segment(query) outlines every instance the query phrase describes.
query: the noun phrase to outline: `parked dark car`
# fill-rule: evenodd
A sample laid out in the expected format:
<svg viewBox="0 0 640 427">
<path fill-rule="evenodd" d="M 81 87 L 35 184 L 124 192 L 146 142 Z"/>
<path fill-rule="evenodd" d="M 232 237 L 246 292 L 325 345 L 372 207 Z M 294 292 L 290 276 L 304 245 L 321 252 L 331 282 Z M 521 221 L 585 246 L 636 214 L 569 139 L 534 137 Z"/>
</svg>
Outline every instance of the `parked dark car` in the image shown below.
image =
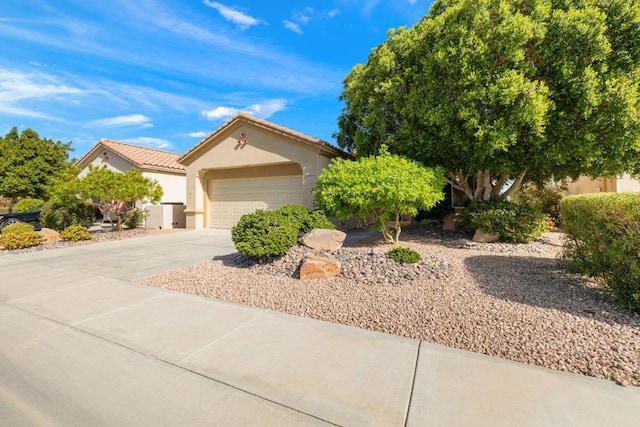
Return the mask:
<svg viewBox="0 0 640 427">
<path fill-rule="evenodd" d="M 17 213 L 11 213 L 0 215 L 0 230 L 2 230 L 5 226 L 22 222 L 32 224 L 36 230 L 41 230 L 40 217 L 40 208 L 35 208 L 29 210 L 25 212 Z"/>
</svg>

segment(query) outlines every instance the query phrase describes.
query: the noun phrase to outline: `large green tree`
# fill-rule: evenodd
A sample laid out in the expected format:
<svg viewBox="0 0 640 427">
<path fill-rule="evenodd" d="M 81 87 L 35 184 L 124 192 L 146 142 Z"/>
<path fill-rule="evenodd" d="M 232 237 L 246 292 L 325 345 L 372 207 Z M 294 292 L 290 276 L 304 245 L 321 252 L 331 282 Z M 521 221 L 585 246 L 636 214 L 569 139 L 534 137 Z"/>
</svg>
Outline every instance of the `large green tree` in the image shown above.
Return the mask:
<svg viewBox="0 0 640 427">
<path fill-rule="evenodd" d="M 405 155 L 431 166 L 443 166 L 450 183 L 474 201 L 507 196 L 526 181 L 543 182 L 553 177 L 560 179 L 582 175 L 609 176 L 625 172 L 640 173 L 640 6 L 636 0 L 439 0 L 433 4 L 428 14 L 412 28 L 391 30 L 386 42 L 371 51 L 366 64 L 357 64 L 345 79 L 341 98 L 344 102 L 337 135 L 339 145 L 360 155 L 375 153 L 379 145 L 387 144 L 392 152 Z"/>
<path fill-rule="evenodd" d="M 0 139 L 0 195 L 12 199 L 12 206 L 18 198 L 24 197 L 45 198 L 49 186 L 52 180 L 69 168 L 68 154 L 71 150 L 71 144 L 40 137 L 33 129 L 27 129 L 19 133 L 14 126 L 6 136 Z"/>
</svg>

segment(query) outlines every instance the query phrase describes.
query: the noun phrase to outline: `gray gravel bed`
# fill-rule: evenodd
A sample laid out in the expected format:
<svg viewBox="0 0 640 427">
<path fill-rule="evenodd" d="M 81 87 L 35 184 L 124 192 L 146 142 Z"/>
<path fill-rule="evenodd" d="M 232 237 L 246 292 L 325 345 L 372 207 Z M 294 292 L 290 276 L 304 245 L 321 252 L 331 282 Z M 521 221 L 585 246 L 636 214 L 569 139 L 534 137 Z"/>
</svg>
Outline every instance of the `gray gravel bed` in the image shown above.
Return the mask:
<svg viewBox="0 0 640 427">
<path fill-rule="evenodd" d="M 557 258 L 561 242 L 559 233 L 548 234 L 542 241 L 525 244 L 461 244 L 469 237 L 455 233 L 442 233 L 427 226 L 403 232 L 401 245 L 417 250 L 424 257 L 420 263 L 402 265 L 388 259 L 384 253 L 390 248 L 377 238 L 333 253 L 312 253 L 334 257 L 342 262 L 345 271 L 342 275 L 323 280 L 298 280 L 297 275 L 300 260 L 313 251 L 299 246 L 273 263 L 257 263 L 235 254 L 215 258 L 210 261 L 145 279 L 141 283 L 222 300 L 428 341 L 544 367 L 612 380 L 623 385 L 640 386 L 640 316 L 619 309 L 604 298 L 592 282 L 564 272 Z"/>
</svg>

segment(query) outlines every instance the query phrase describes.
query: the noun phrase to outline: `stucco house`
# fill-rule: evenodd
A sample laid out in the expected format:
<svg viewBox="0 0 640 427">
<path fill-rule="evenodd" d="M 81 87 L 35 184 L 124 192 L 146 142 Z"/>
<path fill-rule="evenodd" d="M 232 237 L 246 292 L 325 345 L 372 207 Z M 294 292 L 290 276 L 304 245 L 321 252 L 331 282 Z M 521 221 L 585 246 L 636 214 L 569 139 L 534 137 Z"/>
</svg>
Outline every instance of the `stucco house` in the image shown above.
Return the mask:
<svg viewBox="0 0 640 427">
<path fill-rule="evenodd" d="M 309 208 L 313 207 L 312 191 L 317 177 L 324 168 L 328 166 L 332 158 L 345 155 L 342 151 L 326 142 L 244 113 L 239 113 L 186 152 L 178 161 L 186 167 L 186 227 L 191 229 L 212 228 L 232 228 L 242 215 L 260 209 L 274 210 L 286 204 L 301 204 Z"/>
<path fill-rule="evenodd" d="M 184 203 L 186 199 L 185 194 L 185 183 L 186 167 L 178 162 L 181 154 L 105 139 L 101 139 L 80 159 L 75 164 L 80 169 L 79 176 L 85 176 L 89 171 L 89 165 L 98 166 L 105 166 L 113 171 L 125 172 L 133 168 L 137 168 L 143 176 L 157 180 L 162 187 L 164 193 L 160 203 Z"/>
<path fill-rule="evenodd" d="M 178 162 L 181 154 L 105 139 L 101 139 L 80 159 L 75 164 L 80 169 L 79 176 L 85 176 L 89 171 L 89 165 L 98 166 L 105 166 L 113 171 L 125 172 L 133 168 L 137 168 L 143 176 L 157 180 L 164 191 L 159 205 L 152 206 L 148 205 L 143 207 L 150 212 L 146 222 L 147 227 L 174 228 L 183 228 L 185 224 L 184 210 L 186 198 L 186 167 Z"/>
<path fill-rule="evenodd" d="M 640 192 L 640 181 L 632 177 L 628 174 L 624 174 L 616 177 L 594 179 L 587 177 L 581 177 L 575 181 L 569 182 L 567 185 L 567 189 L 566 193 L 569 195 L 586 194 L 604 192 Z"/>
</svg>

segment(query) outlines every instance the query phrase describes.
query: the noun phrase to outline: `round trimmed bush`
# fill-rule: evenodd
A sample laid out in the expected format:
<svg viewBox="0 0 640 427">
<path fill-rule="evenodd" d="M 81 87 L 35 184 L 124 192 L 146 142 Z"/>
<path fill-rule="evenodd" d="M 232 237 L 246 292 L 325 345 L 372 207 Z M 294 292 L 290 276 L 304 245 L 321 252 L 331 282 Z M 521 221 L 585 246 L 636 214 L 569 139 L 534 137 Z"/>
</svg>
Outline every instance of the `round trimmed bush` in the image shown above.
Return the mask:
<svg viewBox="0 0 640 427">
<path fill-rule="evenodd" d="M 64 240 L 76 242 L 82 240 L 91 240 L 92 238 L 91 234 L 88 232 L 86 227 L 79 225 L 75 225 L 65 228 L 60 234 L 60 238 Z"/>
<path fill-rule="evenodd" d="M 396 247 L 391 250 L 387 252 L 387 256 L 393 260 L 400 263 L 415 263 L 421 260 L 421 257 L 419 253 L 412 249 L 403 247 Z"/>
<path fill-rule="evenodd" d="M 40 234 L 34 231 L 28 231 L 15 234 L 10 234 L 2 237 L 0 241 L 0 246 L 10 250 L 17 249 L 25 248 L 38 245 L 44 242 L 46 238 Z"/>
<path fill-rule="evenodd" d="M 238 252 L 243 255 L 256 258 L 263 257 L 279 256 L 285 253 L 297 243 L 298 235 L 298 228 L 296 222 L 275 211 L 256 210 L 254 213 L 243 215 L 235 226 L 231 229 L 231 237 Z"/>
<path fill-rule="evenodd" d="M 63 204 L 59 202 L 55 202 L 50 200 L 42 206 L 40 217 L 40 221 L 43 227 L 51 228 L 57 231 L 61 231 L 72 225 L 80 225 L 88 227 L 93 224 L 95 217 L 95 212 L 93 207 L 81 201 L 73 202 L 69 204 Z"/>
<path fill-rule="evenodd" d="M 20 234 L 25 233 L 34 232 L 35 230 L 33 225 L 26 223 L 19 222 L 19 223 L 12 224 L 5 226 L 2 230 L 1 234 L 2 238 L 12 235 Z"/>
<path fill-rule="evenodd" d="M 335 229 L 335 225 L 329 220 L 323 212 L 318 210 L 312 211 L 301 205 L 290 205 L 283 205 L 277 212 L 295 223 L 298 228 L 298 232 L 304 234 L 310 232 L 313 228 L 330 229 Z"/>
</svg>

